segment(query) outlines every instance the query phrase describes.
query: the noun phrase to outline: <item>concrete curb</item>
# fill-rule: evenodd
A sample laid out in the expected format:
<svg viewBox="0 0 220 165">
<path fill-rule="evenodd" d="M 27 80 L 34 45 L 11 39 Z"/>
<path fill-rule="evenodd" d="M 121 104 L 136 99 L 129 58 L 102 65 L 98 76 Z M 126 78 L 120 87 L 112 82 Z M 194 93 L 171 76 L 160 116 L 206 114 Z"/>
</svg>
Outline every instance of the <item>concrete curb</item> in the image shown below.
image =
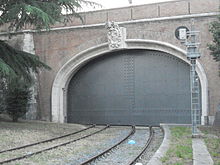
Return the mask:
<svg viewBox="0 0 220 165">
<path fill-rule="evenodd" d="M 192 140 L 193 156 L 193 165 L 213 165 L 214 163 L 209 153 L 205 144 L 204 140 L 199 138 L 193 138 Z"/>
<path fill-rule="evenodd" d="M 154 155 L 150 160 L 147 165 L 162 165 L 162 163 L 160 159 L 164 156 L 169 148 L 170 140 L 171 137 L 170 132 L 169 126 L 165 124 L 161 124 L 161 126 L 164 130 L 164 137 L 163 141 L 161 145 Z"/>
</svg>

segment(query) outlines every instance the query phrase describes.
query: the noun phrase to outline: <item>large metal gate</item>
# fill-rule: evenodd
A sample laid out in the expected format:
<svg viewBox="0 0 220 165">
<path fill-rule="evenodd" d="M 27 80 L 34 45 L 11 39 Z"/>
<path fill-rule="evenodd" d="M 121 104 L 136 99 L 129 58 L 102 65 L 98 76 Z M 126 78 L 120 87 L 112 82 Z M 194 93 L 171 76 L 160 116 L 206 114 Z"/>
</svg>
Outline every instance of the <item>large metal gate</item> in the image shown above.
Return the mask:
<svg viewBox="0 0 220 165">
<path fill-rule="evenodd" d="M 73 123 L 90 124 L 88 123 L 105 124 L 134 124 L 138 125 L 166 123 L 191 123 L 190 100 L 190 68 L 188 64 L 181 60 L 173 56 L 163 52 L 147 50 L 127 50 L 107 54 L 91 61 L 83 67 L 75 74 L 70 82 L 68 89 L 68 99 L 67 122 Z"/>
</svg>

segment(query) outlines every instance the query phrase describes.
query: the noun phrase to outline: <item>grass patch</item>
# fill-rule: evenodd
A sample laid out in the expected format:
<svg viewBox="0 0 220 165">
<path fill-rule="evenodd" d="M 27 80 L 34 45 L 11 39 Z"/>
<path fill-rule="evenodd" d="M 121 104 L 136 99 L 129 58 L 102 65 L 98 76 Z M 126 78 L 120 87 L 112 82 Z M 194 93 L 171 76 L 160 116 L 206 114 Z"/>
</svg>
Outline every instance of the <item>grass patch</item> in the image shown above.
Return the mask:
<svg viewBox="0 0 220 165">
<path fill-rule="evenodd" d="M 167 152 L 166 154 L 161 160 L 164 165 L 185 165 L 192 164 L 193 153 L 192 152 L 192 144 L 191 133 L 191 129 L 188 127 L 172 127 L 171 129 L 170 127 L 171 133 L 171 140 L 170 147 Z"/>
<path fill-rule="evenodd" d="M 214 165 L 220 165 L 220 127 L 219 129 L 211 127 L 201 127 L 200 130 L 205 134 L 204 139 L 205 142 L 209 152 L 212 157 L 213 161 L 214 161 Z"/>
</svg>

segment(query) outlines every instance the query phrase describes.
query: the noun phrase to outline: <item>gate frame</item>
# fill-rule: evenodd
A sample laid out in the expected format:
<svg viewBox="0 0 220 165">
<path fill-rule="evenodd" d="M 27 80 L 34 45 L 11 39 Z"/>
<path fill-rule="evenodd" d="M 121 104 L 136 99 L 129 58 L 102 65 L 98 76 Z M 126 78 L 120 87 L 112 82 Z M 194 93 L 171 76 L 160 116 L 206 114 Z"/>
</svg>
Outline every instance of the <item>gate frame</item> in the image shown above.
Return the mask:
<svg viewBox="0 0 220 165">
<path fill-rule="evenodd" d="M 52 122 L 57 122 L 62 123 L 66 122 L 67 114 L 67 91 L 69 83 L 75 73 L 84 65 L 91 60 L 98 57 L 110 52 L 116 51 L 133 49 L 152 50 L 164 52 L 174 56 L 184 61 L 190 65 L 190 61 L 186 58 L 186 51 L 179 48 L 171 44 L 164 42 L 152 40 L 136 39 L 126 39 L 126 48 L 114 50 L 109 50 L 108 42 L 106 43 L 92 47 L 73 56 L 70 60 L 66 62 L 58 72 L 54 80 L 52 88 L 51 99 L 51 108 Z M 201 85 L 201 93 L 202 107 L 201 124 L 204 125 L 205 123 L 205 119 L 208 115 L 208 81 L 204 69 L 199 61 L 197 61 L 196 70 L 200 79 Z"/>
</svg>

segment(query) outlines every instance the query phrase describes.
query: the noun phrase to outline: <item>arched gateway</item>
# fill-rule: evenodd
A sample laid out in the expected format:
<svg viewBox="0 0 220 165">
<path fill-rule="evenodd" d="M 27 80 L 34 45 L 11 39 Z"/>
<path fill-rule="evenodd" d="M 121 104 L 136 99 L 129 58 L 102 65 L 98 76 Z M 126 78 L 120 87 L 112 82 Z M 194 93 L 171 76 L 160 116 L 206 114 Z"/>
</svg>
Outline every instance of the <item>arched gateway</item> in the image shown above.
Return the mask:
<svg viewBox="0 0 220 165">
<path fill-rule="evenodd" d="M 170 123 L 191 123 L 190 102 L 190 76 L 189 78 L 190 66 L 185 56 L 185 52 L 178 48 L 170 44 L 156 41 L 142 40 L 126 40 L 127 48 L 122 50 L 118 50 L 113 52 L 108 49 L 108 45 L 104 44 L 87 50 L 75 56 L 61 68 L 57 75 L 53 85 L 52 94 L 52 120 L 56 122 L 70 122 L 86 124 L 91 123 L 103 124 L 107 123 L 116 124 L 149 124 Z M 198 62 L 197 68 L 197 72 L 200 78 L 202 95 L 202 112 L 201 116 L 202 122 L 207 113 L 207 79 L 201 66 Z"/>
</svg>

